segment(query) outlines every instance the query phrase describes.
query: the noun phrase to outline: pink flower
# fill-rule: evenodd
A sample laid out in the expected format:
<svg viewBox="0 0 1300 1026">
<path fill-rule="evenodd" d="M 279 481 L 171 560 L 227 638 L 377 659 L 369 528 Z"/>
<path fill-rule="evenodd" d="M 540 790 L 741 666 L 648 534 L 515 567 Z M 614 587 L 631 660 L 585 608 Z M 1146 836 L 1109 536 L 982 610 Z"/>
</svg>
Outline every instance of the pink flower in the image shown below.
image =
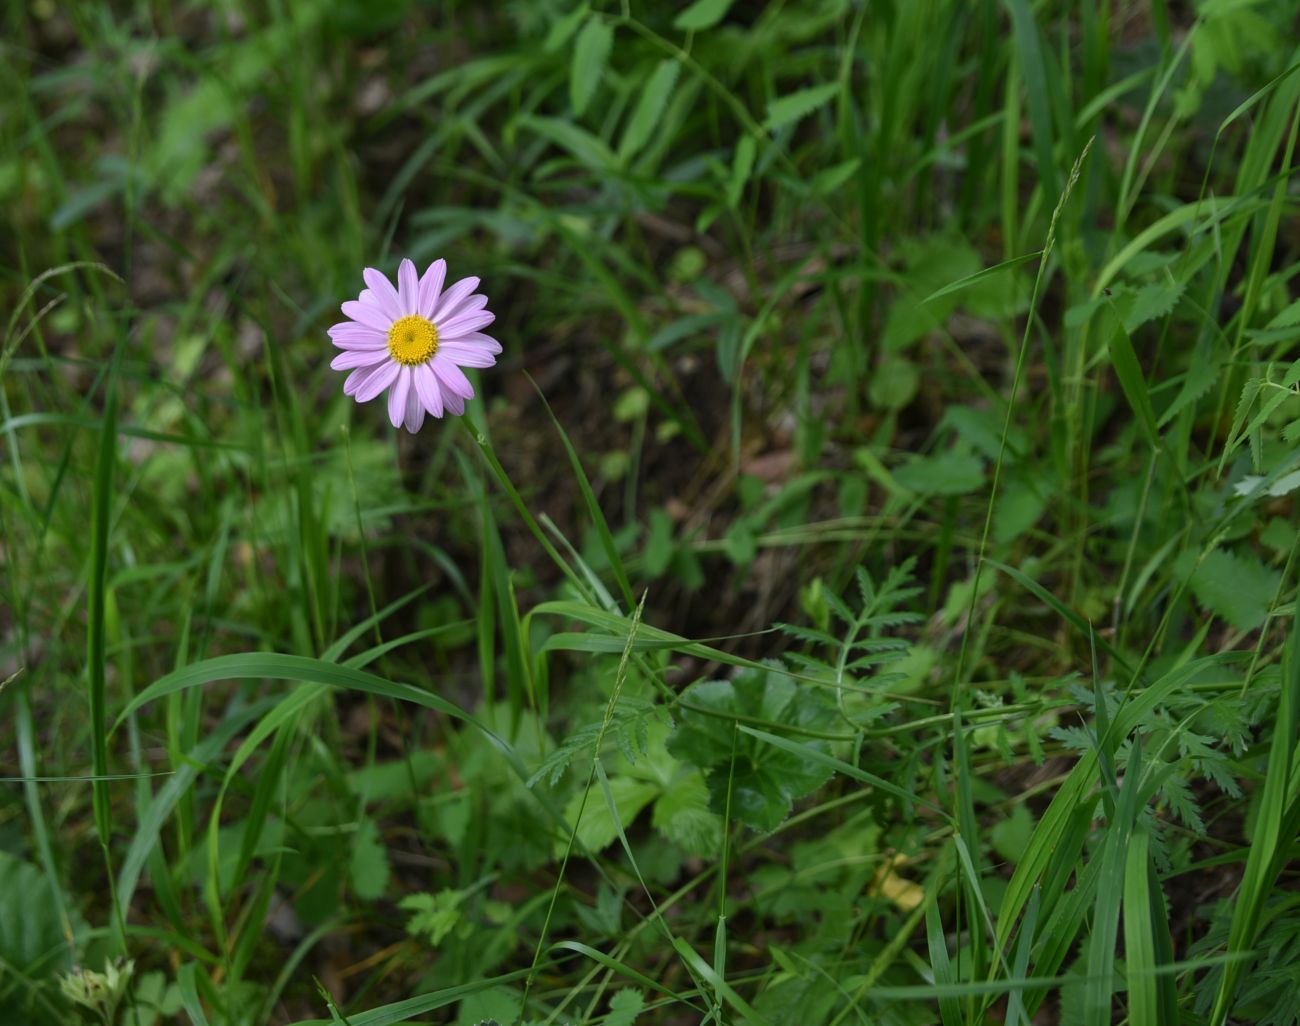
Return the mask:
<svg viewBox="0 0 1300 1026">
<path fill-rule="evenodd" d="M 487 297 L 474 292 L 480 281 L 477 277 L 464 278 L 444 290 L 446 261 L 436 259 L 418 279 L 413 261 L 404 258 L 399 267 L 397 288 L 380 271 L 367 267 L 362 274 L 367 286 L 355 301 L 344 302 L 340 308 L 348 319 L 328 329 L 334 345 L 343 350 L 330 364 L 335 370 L 350 370 L 343 391 L 363 404 L 387 390 L 389 418 L 394 428 L 404 425 L 412 434 L 420 429 L 426 413 L 439 418 L 445 413 L 463 415 L 465 402 L 475 394 L 461 367 L 491 367 L 503 347 L 494 339 L 480 332 L 495 319 L 486 309 Z"/>
</svg>

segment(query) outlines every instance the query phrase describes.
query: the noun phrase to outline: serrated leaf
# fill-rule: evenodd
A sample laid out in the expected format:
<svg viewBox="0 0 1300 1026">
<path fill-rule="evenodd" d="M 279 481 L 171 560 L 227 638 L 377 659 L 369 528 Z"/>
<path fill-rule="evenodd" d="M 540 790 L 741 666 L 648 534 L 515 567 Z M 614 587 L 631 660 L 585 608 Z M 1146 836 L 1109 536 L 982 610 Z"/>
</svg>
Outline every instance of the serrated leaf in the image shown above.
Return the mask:
<svg viewBox="0 0 1300 1026">
<path fill-rule="evenodd" d="M 770 664 L 769 670 L 743 670 L 731 681 L 699 682 L 685 689 L 678 707 L 679 725 L 667 743 L 671 754 L 704 770 L 713 812 L 724 813 L 729 806 L 732 817 L 763 831 L 775 829 L 788 815 L 793 801 L 827 781 L 831 769 L 791 751 L 760 743 L 756 738 L 735 730 L 735 723 L 758 724 L 777 733 L 790 726 L 824 733 L 836 720 L 837 712 L 824 690 L 797 686 L 779 664 Z M 809 741 L 806 733 L 798 733 L 799 741 L 820 752 L 826 748 L 825 741 Z"/>
<path fill-rule="evenodd" d="M 1162 428 L 1180 412 L 1205 394 L 1218 380 L 1220 367 L 1215 360 L 1193 355 L 1191 364 L 1183 379 L 1183 383 L 1176 397 L 1161 415 L 1157 423 L 1157 428 Z"/>
<path fill-rule="evenodd" d="M 398 908 L 410 913 L 405 930 L 413 936 L 422 937 L 435 949 L 460 921 L 460 904 L 464 896 L 464 892 L 452 889 L 445 889 L 435 894 L 426 892 L 408 895 L 399 902 Z"/>
<path fill-rule="evenodd" d="M 570 101 L 575 115 L 580 116 L 584 113 L 592 98 L 603 73 L 613 40 L 613 28 L 601 17 L 592 17 L 586 23 L 577 39 L 570 68 Z"/>
<path fill-rule="evenodd" d="M 683 31 L 698 31 L 712 27 L 722 20 L 735 0 L 698 0 L 680 13 L 673 21 L 674 28 Z"/>
<path fill-rule="evenodd" d="M 632 988 L 625 988 L 615 993 L 609 1000 L 609 1011 L 604 1020 L 605 1026 L 633 1026 L 637 1018 L 644 1009 L 645 1005 L 644 995 L 639 990 Z"/>
<path fill-rule="evenodd" d="M 1265 382 L 1263 378 L 1250 378 L 1244 384 L 1238 400 L 1233 420 L 1220 462 L 1220 468 L 1231 453 L 1242 441 L 1244 434 L 1241 430 Z"/>
<path fill-rule="evenodd" d="M 1144 286 L 1136 292 L 1123 318 L 1125 329 L 1130 333 L 1143 324 L 1166 316 L 1173 310 L 1185 290 L 1185 283 L 1155 283 Z"/>
<path fill-rule="evenodd" d="M 771 102 L 768 107 L 768 114 L 763 126 L 770 131 L 801 119 L 827 103 L 839 93 L 840 87 L 836 82 L 800 90 Z"/>
<path fill-rule="evenodd" d="M 1224 549 L 1216 549 L 1208 555 L 1194 571 L 1190 580 L 1191 590 L 1201 605 L 1239 630 L 1253 630 L 1264 622 L 1280 582 L 1280 573 L 1267 567 L 1252 555 L 1239 555 Z"/>
<path fill-rule="evenodd" d="M 655 802 L 652 814 L 652 824 L 664 838 L 691 854 L 707 858 L 715 856 L 721 847 L 722 835 L 721 817 L 710 809 L 709 792 L 702 772 L 690 771 L 677 779 Z"/>
<path fill-rule="evenodd" d="M 651 75 L 639 98 L 625 129 L 619 148 L 619 157 L 626 160 L 638 153 L 650 138 L 659 121 L 676 84 L 680 67 L 677 61 L 667 59 L 660 62 Z"/>
<path fill-rule="evenodd" d="M 1280 477 L 1267 488 L 1265 494 L 1271 497 L 1283 497 L 1300 487 L 1300 471 L 1294 471 Z M 1259 475 L 1246 475 L 1233 487 L 1234 494 L 1240 497 L 1247 497 L 1267 479 Z"/>
<path fill-rule="evenodd" d="M 779 622 L 772 625 L 782 632 L 810 644 L 838 645 L 838 639 L 826 632 L 813 628 L 808 628 Z"/>
<path fill-rule="evenodd" d="M 387 852 L 377 825 L 372 819 L 367 818 L 362 820 L 357 831 L 353 836 L 350 861 L 350 874 L 354 894 L 365 900 L 374 900 L 382 897 L 387 888 L 390 872 Z"/>
<path fill-rule="evenodd" d="M 1203 836 L 1206 832 L 1204 823 L 1200 815 L 1198 805 L 1186 780 L 1176 774 L 1171 773 L 1163 779 L 1159 789 L 1160 794 L 1177 817 L 1190 829 Z"/>
</svg>

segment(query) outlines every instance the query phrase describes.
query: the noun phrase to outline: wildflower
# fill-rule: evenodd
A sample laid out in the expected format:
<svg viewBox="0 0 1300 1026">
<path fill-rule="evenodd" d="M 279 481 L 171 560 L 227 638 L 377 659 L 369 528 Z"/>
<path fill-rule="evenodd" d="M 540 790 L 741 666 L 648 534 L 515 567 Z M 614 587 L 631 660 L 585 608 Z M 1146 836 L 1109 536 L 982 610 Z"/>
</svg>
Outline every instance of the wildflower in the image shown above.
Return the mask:
<svg viewBox="0 0 1300 1026">
<path fill-rule="evenodd" d="M 343 391 L 364 404 L 387 390 L 389 418 L 394 428 L 404 425 L 412 434 L 420 429 L 426 413 L 439 418 L 447 413 L 463 415 L 465 402 L 475 394 L 461 367 L 492 367 L 502 346 L 480 331 L 495 319 L 486 309 L 487 297 L 473 292 L 481 280 L 476 277 L 464 278 L 444 290 L 446 261 L 436 259 L 419 278 L 411 259 L 401 260 L 396 289 L 384 274 L 370 267 L 362 273 L 367 287 L 356 300 L 342 303 L 341 310 L 348 319 L 328 329 L 334 345 L 343 350 L 330 364 L 335 370 L 350 370 Z"/>
</svg>

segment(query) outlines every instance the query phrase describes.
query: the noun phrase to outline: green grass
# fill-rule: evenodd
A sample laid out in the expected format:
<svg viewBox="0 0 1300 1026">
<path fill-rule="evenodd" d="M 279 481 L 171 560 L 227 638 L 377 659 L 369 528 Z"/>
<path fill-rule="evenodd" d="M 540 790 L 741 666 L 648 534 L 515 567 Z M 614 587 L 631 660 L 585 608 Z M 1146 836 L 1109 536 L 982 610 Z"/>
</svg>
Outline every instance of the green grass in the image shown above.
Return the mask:
<svg viewBox="0 0 1300 1026">
<path fill-rule="evenodd" d="M 38 1024 L 729 1024 L 1297 1023 L 1300 998 L 1297 537 L 1300 518 L 1300 252 L 1295 241 L 1300 69 L 1291 0 L 1120 5 L 938 0 L 917 3 L 469 4 L 12 4 L 3 13 L 0 296 L 0 955 L 0 1021 Z M 403 256 L 482 278 L 505 350 L 465 412 L 409 436 L 343 395 L 326 331 L 371 265 L 392 275 Z"/>
</svg>

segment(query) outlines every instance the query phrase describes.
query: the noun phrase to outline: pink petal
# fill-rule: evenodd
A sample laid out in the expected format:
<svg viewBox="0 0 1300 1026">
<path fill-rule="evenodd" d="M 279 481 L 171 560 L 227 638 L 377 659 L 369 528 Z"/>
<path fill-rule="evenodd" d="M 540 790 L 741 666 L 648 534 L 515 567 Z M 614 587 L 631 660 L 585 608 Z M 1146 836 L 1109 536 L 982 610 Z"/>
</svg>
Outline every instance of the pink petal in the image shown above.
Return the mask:
<svg viewBox="0 0 1300 1026">
<path fill-rule="evenodd" d="M 413 373 L 414 385 L 414 390 L 425 410 L 436 418 L 441 418 L 443 414 L 443 404 L 441 388 L 437 379 L 427 363 L 415 368 Z"/>
<path fill-rule="evenodd" d="M 363 278 L 373 294 L 376 305 L 393 319 L 399 318 L 403 313 L 398 293 L 389 280 L 383 273 L 373 268 L 364 268 L 363 273 Z"/>
<path fill-rule="evenodd" d="M 347 301 L 341 304 L 341 309 L 344 315 L 361 324 L 372 328 L 383 333 L 387 333 L 394 319 L 377 306 L 359 301 Z"/>
<path fill-rule="evenodd" d="M 412 261 L 404 258 L 399 265 L 398 278 L 398 301 L 403 315 L 410 315 L 418 313 L 419 301 L 419 282 L 415 267 Z"/>
<path fill-rule="evenodd" d="M 408 391 L 404 422 L 407 430 L 413 434 L 419 431 L 425 418 L 425 409 L 414 388 Z"/>
<path fill-rule="evenodd" d="M 488 311 L 468 312 L 462 310 L 456 317 L 444 323 L 438 325 L 439 339 L 453 340 L 471 333 L 492 323 L 495 319 L 495 315 Z"/>
<path fill-rule="evenodd" d="M 327 333 L 331 338 L 346 337 L 354 334 L 365 333 L 371 335 L 377 334 L 376 330 L 351 320 L 345 320 L 328 327 Z"/>
<path fill-rule="evenodd" d="M 339 349 L 359 351 L 386 350 L 386 343 L 382 338 L 376 341 L 369 340 L 333 339 L 332 344 Z"/>
<path fill-rule="evenodd" d="M 474 293 L 461 303 L 459 308 L 456 312 L 456 317 L 465 313 L 480 310 L 486 307 L 488 300 L 487 296 L 479 293 Z"/>
<path fill-rule="evenodd" d="M 332 369 L 341 370 L 370 366 L 390 358 L 385 349 L 366 349 L 346 351 L 339 354 L 332 360 L 330 365 Z"/>
<path fill-rule="evenodd" d="M 472 294 L 479 283 L 480 279 L 476 277 L 468 277 L 457 282 L 446 291 L 437 305 L 431 317 L 435 324 L 454 315 L 462 301 Z"/>
<path fill-rule="evenodd" d="M 459 416 L 464 414 L 464 399 L 450 391 L 446 384 L 440 381 L 439 383 L 445 411 L 450 414 Z"/>
<path fill-rule="evenodd" d="M 427 319 L 431 319 L 435 308 L 440 297 L 446 274 L 446 262 L 442 259 L 438 259 L 429 266 L 420 281 L 419 304 L 419 314 Z"/>
<path fill-rule="evenodd" d="M 472 399 L 474 395 L 473 387 L 459 367 L 448 358 L 440 351 L 429 364 L 444 386 L 444 398 L 448 390 L 464 399 Z"/>
<path fill-rule="evenodd" d="M 345 395 L 354 395 L 369 378 L 383 369 L 383 363 L 369 367 L 363 368 L 352 371 L 345 380 L 343 390 Z"/>
<path fill-rule="evenodd" d="M 465 344 L 461 339 L 452 342 L 440 343 L 438 351 L 440 355 L 447 357 L 451 362 L 462 367 L 486 368 L 494 365 L 496 361 L 495 353 L 487 347 L 469 344 Z"/>
<path fill-rule="evenodd" d="M 392 384 L 397 377 L 402 365 L 394 361 L 387 361 L 379 365 L 380 369 L 370 376 L 356 391 L 356 398 L 358 402 L 367 402 L 379 395 Z"/>
<path fill-rule="evenodd" d="M 394 428 L 401 426 L 405 417 L 407 398 L 411 383 L 411 369 L 406 366 L 401 366 L 397 376 L 389 392 L 388 399 L 389 418 Z"/>
<path fill-rule="evenodd" d="M 495 354 L 499 354 L 502 350 L 501 344 L 493 337 L 480 333 L 473 333 L 454 340 L 454 344 L 458 346 L 470 345 L 483 348 Z"/>
<path fill-rule="evenodd" d="M 343 323 L 329 328 L 329 334 L 334 345 L 343 349 L 354 349 L 383 348 L 386 344 L 384 334 L 372 328 L 352 322 Z"/>
</svg>

